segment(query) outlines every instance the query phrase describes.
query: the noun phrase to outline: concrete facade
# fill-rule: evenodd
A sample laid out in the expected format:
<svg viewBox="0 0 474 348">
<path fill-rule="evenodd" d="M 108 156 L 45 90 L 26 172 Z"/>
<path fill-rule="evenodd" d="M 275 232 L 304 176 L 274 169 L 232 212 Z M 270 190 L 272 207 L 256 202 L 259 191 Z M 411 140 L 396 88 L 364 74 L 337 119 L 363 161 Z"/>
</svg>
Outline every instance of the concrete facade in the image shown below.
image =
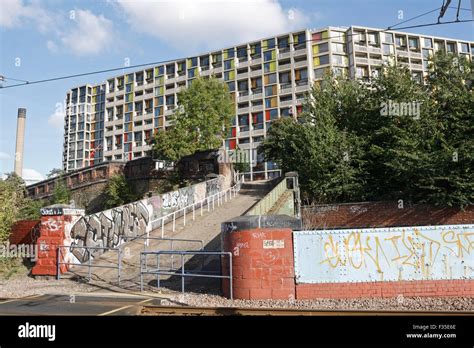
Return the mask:
<svg viewBox="0 0 474 348">
<path fill-rule="evenodd" d="M 89 84 L 72 89 L 67 93 L 63 158 L 63 168 L 68 171 L 92 165 L 104 161 L 127 161 L 145 156 L 151 148 L 146 143 L 157 129 L 169 126 L 168 118 L 177 106 L 177 93 L 190 85 L 197 76 L 213 76 L 227 83 L 235 106 L 235 116 L 224 147 L 230 150 L 238 148 L 248 152 L 251 160 L 256 159 L 255 166 L 251 168 L 253 179 L 268 178 L 279 175 L 275 163 L 265 163 L 257 152 L 257 148 L 264 138 L 273 120 L 283 117 L 296 117 L 301 110 L 305 92 L 309 90 L 312 82 L 321 79 L 326 71 L 352 78 L 368 79 L 380 73 L 383 63 L 397 62 L 409 67 L 415 79 L 420 79 L 428 73 L 428 59 L 437 49 L 462 55 L 471 59 L 474 52 L 474 42 L 393 31 L 382 32 L 379 28 L 353 27 L 329 27 L 322 29 L 308 29 L 279 35 L 171 62 L 107 79 L 107 81 L 94 85 Z"/>
</svg>

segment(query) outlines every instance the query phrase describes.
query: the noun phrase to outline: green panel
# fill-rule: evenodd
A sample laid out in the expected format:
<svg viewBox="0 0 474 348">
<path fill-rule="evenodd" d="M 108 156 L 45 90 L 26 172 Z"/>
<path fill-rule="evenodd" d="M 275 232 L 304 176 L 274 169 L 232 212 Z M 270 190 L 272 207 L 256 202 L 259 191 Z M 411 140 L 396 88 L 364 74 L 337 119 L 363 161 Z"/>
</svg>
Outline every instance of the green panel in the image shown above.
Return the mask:
<svg viewBox="0 0 474 348">
<path fill-rule="evenodd" d="M 328 31 L 324 31 L 323 33 L 322 31 L 322 38 L 324 39 L 328 39 L 329 38 L 329 34 Z"/>
<path fill-rule="evenodd" d="M 268 71 L 272 72 L 276 71 L 276 62 L 271 62 L 270 65 L 270 70 Z"/>
</svg>

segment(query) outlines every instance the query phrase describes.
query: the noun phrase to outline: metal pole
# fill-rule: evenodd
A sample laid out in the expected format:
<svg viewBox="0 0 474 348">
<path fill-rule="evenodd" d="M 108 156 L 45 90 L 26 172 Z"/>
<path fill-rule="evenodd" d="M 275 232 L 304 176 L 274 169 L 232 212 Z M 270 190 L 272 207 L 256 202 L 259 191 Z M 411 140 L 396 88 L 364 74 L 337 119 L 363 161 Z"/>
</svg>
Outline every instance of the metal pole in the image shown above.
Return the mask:
<svg viewBox="0 0 474 348">
<path fill-rule="evenodd" d="M 201 216 L 203 216 L 203 202 L 201 199 L 200 213 Z"/>
<path fill-rule="evenodd" d="M 162 233 L 161 234 L 163 239 L 164 235 L 164 221 L 165 217 L 163 217 L 161 218 L 162 224 L 162 232 L 161 230 Z"/>
<path fill-rule="evenodd" d="M 207 199 L 207 203 L 208 213 L 210 210 L 210 197 L 205 198 Z"/>
<path fill-rule="evenodd" d="M 175 212 L 173 212 L 173 232 L 175 232 Z"/>
<path fill-rule="evenodd" d="M 92 259 L 90 251 L 88 251 L 89 257 L 88 263 L 89 267 L 89 273 L 88 271 L 89 275 L 88 273 L 89 279 L 89 283 L 91 280 L 91 261 Z"/>
<path fill-rule="evenodd" d="M 61 255 L 60 248 L 61 248 L 60 245 L 57 249 L 57 280 L 61 279 L 60 278 L 60 259 Z"/>
<path fill-rule="evenodd" d="M 184 270 L 184 254 L 181 254 L 181 264 L 182 268 L 181 272 L 182 284 L 182 293 L 184 296 L 184 273 L 185 275 Z"/>
<path fill-rule="evenodd" d="M 118 250 L 118 284 L 120 287 L 121 277 L 121 272 L 122 256 L 122 250 L 120 247 Z"/>
<path fill-rule="evenodd" d="M 159 258 L 160 254 L 158 252 L 157 257 L 157 288 L 160 288 L 160 276 L 159 271 L 160 273 L 160 267 Z"/>
<path fill-rule="evenodd" d="M 233 254 L 229 253 L 229 261 L 230 269 L 229 273 L 230 277 L 230 297 L 233 301 L 233 282 L 232 265 L 232 255 Z"/>
<path fill-rule="evenodd" d="M 171 254 L 171 269 L 175 268 L 174 267 L 174 254 Z M 171 246 L 170 244 L 171 248 L 171 251 L 174 251 L 173 244 L 173 240 L 170 241 Z"/>
<path fill-rule="evenodd" d="M 141 254 L 140 255 L 140 291 L 143 291 L 143 256 L 145 255 Z"/>
<path fill-rule="evenodd" d="M 195 204 L 192 205 L 193 209 L 193 222 L 195 219 Z"/>
<path fill-rule="evenodd" d="M 186 207 L 184 207 L 183 223 L 183 226 L 187 225 L 186 224 Z"/>
</svg>

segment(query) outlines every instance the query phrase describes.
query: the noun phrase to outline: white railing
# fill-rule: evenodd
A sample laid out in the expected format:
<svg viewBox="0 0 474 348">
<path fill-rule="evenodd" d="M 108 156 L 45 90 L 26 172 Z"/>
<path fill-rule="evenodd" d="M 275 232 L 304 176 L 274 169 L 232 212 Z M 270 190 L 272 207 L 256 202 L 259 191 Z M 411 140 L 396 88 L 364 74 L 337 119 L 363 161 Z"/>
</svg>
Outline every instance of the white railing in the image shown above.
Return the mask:
<svg viewBox="0 0 474 348">
<path fill-rule="evenodd" d="M 236 197 L 238 191 L 240 191 L 241 185 L 244 181 L 244 177 L 242 174 L 236 182 L 236 184 L 224 190 L 220 191 L 201 200 L 174 211 L 150 222 L 152 228 L 155 223 L 159 222 L 161 226 L 161 238 L 164 238 L 165 224 L 172 222 L 172 231 L 175 232 L 176 228 L 176 222 L 177 218 L 183 218 L 183 226 L 186 225 L 187 214 L 192 214 L 192 220 L 195 220 L 196 210 L 200 210 L 200 215 L 203 216 L 203 206 L 207 206 L 207 211 L 215 210 L 216 202 L 218 207 L 229 200 Z M 147 238 L 149 238 L 150 230 L 147 233 Z"/>
</svg>

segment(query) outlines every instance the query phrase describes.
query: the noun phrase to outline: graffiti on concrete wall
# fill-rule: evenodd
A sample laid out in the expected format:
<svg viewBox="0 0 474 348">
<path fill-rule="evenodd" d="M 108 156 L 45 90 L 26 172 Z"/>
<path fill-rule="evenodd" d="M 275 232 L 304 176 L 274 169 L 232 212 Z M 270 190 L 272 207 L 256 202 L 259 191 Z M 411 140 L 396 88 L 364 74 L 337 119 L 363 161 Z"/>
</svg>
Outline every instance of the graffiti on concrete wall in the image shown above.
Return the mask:
<svg viewBox="0 0 474 348">
<path fill-rule="evenodd" d="M 76 246 L 103 247 L 112 248 L 118 245 L 122 242 L 123 237 L 133 237 L 141 235 L 145 233 L 149 222 L 150 212 L 142 200 L 113 209 L 108 210 L 92 215 L 84 216 L 77 221 L 71 230 L 71 235 L 72 241 L 71 246 Z M 72 248 L 72 252 L 80 262 L 87 261 L 89 257 L 86 249 L 80 248 Z M 102 253 L 102 250 L 91 251 L 92 256 Z"/>
<path fill-rule="evenodd" d="M 135 237 L 145 234 L 153 228 L 157 228 L 157 225 L 152 226 L 151 222 L 156 221 L 161 217 L 206 198 L 201 195 L 211 193 L 217 193 L 222 187 L 223 178 L 219 177 L 211 180 L 186 187 L 164 194 L 160 196 L 156 196 L 112 209 L 107 210 L 94 214 L 81 217 L 72 227 L 70 233 L 71 249 L 71 253 L 77 258 L 78 262 L 86 262 L 89 258 L 89 253 L 83 248 L 74 248 L 74 246 L 103 247 L 112 248 L 118 246 L 124 241 L 125 237 Z M 103 250 L 90 251 L 90 255 L 94 257 L 102 253 Z"/>
<path fill-rule="evenodd" d="M 294 233 L 295 270 L 297 275 L 297 281 L 301 283 L 388 281 L 403 280 L 466 279 L 474 279 L 474 225 L 454 225 L 452 226 L 430 226 L 412 227 L 338 230 L 298 231 Z"/>
</svg>

